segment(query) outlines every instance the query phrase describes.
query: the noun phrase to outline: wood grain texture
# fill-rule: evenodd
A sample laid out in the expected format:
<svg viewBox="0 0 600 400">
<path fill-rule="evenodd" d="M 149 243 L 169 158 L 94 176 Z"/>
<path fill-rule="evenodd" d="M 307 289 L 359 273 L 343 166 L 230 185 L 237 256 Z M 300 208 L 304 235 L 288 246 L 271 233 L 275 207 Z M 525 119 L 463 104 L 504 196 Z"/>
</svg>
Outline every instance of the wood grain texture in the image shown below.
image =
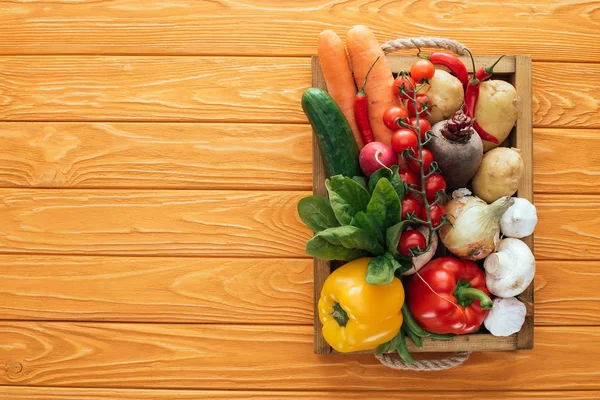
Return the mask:
<svg viewBox="0 0 600 400">
<path fill-rule="evenodd" d="M 221 257 L 234 256 L 248 256 L 293 257 L 304 256 L 305 243 L 309 238 L 309 232 L 296 214 L 297 201 L 310 192 L 213 191 L 161 190 L 154 191 L 116 190 L 44 190 L 0 189 L 0 253 L 52 253 L 146 255 L 197 255 Z"/>
<path fill-rule="evenodd" d="M 600 50 L 597 46 L 600 28 L 595 1 L 589 0 L 565 0 L 550 2 L 539 0 L 505 3 L 458 0 L 450 5 L 432 0 L 404 2 L 372 1 L 306 1 L 300 4 L 292 0 L 278 1 L 276 8 L 269 0 L 247 0 L 243 2 L 181 0 L 159 3 L 141 0 L 81 1 L 56 0 L 51 2 L 28 0 L 24 1 L 1 1 L 0 7 L 6 14 L 0 33 L 3 39 L 0 45 L 0 53 L 19 54 L 69 53 L 74 54 L 230 54 L 259 55 L 311 55 L 315 53 L 317 34 L 324 29 L 333 29 L 343 37 L 352 25 L 363 24 L 372 28 L 380 41 L 401 37 L 432 36 L 450 37 L 464 42 L 477 54 L 483 54 L 493 47 L 498 54 L 532 54 L 538 59 L 599 61 Z"/>
<path fill-rule="evenodd" d="M 312 269 L 308 260 L 292 259 L 274 259 L 178 258 L 38 256 L 17 257 L 13 256 L 0 256 L 0 319 L 25 320 L 30 319 L 108 321 L 168 322 L 272 324 L 312 324 Z"/>
<path fill-rule="evenodd" d="M 600 259 L 600 196 L 582 195 L 536 195 L 535 200 L 539 219 L 535 234 L 535 251 L 536 259 L 595 260 Z"/>
<path fill-rule="evenodd" d="M 301 93 L 310 83 L 310 58 L 304 58 L 170 57 L 74 57 L 55 56 L 51 57 L 0 57 L 0 119 L 8 120 L 105 121 L 247 121 L 305 122 L 305 118 L 300 106 Z"/>
<path fill-rule="evenodd" d="M 307 257 L 304 250 L 310 233 L 296 214 L 296 206 L 299 199 L 311 193 L 307 191 L 283 191 L 271 192 L 249 191 L 127 190 L 98 190 L 84 189 L 62 190 L 27 189 L 0 189 L 0 253 L 33 253 L 106 255 L 180 255 L 225 257 L 230 256 L 261 257 Z M 539 194 L 535 198 L 539 220 L 535 235 L 535 254 L 537 259 L 582 260 L 596 260 L 600 258 L 600 235 L 597 222 L 600 196 Z"/>
<path fill-rule="evenodd" d="M 600 66 L 596 64 L 572 64 L 536 63 L 533 68 L 532 84 L 533 92 L 533 125 L 539 127 L 549 127 L 553 128 L 560 127 L 595 128 L 600 127 L 600 120 L 597 116 L 600 111 Z M 573 83 L 578 82 L 574 86 L 560 85 L 557 77 L 564 75 L 568 70 L 569 82 Z"/>
<path fill-rule="evenodd" d="M 0 120 L 29 121 L 184 121 L 305 123 L 306 119 L 301 109 L 300 100 L 303 91 L 311 85 L 311 58 L 207 57 L 111 57 L 86 56 L 19 57 L 0 57 Z M 600 128 L 600 120 L 595 117 L 600 110 L 600 69 L 598 64 L 574 64 L 540 62 L 533 65 L 533 124 L 539 127 L 554 127 Z M 570 87 L 555 78 L 569 70 Z"/>
<path fill-rule="evenodd" d="M 587 362 L 600 358 L 600 327 L 536 328 L 536 351 L 476 353 L 460 368 L 434 372 L 400 372 L 383 367 L 372 355 L 313 355 L 312 326 L 251 326 L 132 324 L 50 323 L 12 322 L 0 324 L 0 342 L 3 350 L 0 354 L 0 384 L 53 386 L 155 388 L 329 390 L 377 390 L 383 387 L 387 390 L 468 390 L 481 387 L 491 390 L 556 390 L 581 389 L 598 390 L 600 386 L 600 371 L 590 369 Z"/>
<path fill-rule="evenodd" d="M 0 123 L 0 187 L 45 187 L 156 188 L 217 189 L 308 189 L 312 182 L 311 169 L 310 126 L 306 125 L 263 124 L 175 123 Z"/>
<path fill-rule="evenodd" d="M 578 193 L 596 194 L 600 193 L 600 154 L 597 150 L 600 146 L 600 130 L 578 129 L 554 129 L 540 128 L 534 130 L 534 187 L 536 192 L 569 194 Z"/>
<path fill-rule="evenodd" d="M 0 122 L 0 173 L 0 187 L 105 188 L 127 188 L 270 189 L 293 189 L 308 190 L 312 187 L 311 140 L 310 127 L 306 125 L 207 123 L 53 123 Z M 534 132 L 534 188 L 536 193 L 570 193 L 574 191 L 600 195 L 600 155 L 595 149 L 600 146 L 600 130 L 536 128 Z"/>
<path fill-rule="evenodd" d="M 402 400 L 429 400 L 433 399 L 450 400 L 480 400 L 484 398 L 490 400 L 548 400 L 552 399 L 567 400 L 597 400 L 600 396 L 600 391 L 576 391 L 494 392 L 464 392 L 460 393 L 444 392 L 373 391 L 369 392 L 332 391 L 326 392 L 304 391 L 234 391 L 200 390 L 136 389 L 108 389 L 44 387 L 7 386 L 0 388 L 0 395 L 6 396 L 12 400 L 65 400 L 198 400 L 237 400 L 256 399 L 279 400 L 299 399 L 306 400 L 324 400 L 339 399 L 362 400 L 367 398 L 371 400 L 389 400 L 390 398 Z"/>
<path fill-rule="evenodd" d="M 67 320 L 139 322 L 155 322 L 311 324 L 313 316 L 313 276 L 311 259 L 249 259 L 134 257 L 26 256 L 2 255 L 0 259 L 0 320 Z M 541 260 L 537 264 L 535 288 L 536 302 L 535 306 L 536 324 L 545 326 L 568 325 L 600 325 L 600 262 L 574 262 Z"/>
<path fill-rule="evenodd" d="M 523 162 L 523 170 L 518 186 L 516 195 L 520 198 L 524 198 L 533 203 L 534 185 L 533 135 L 532 128 L 532 61 L 529 55 L 517 55 L 515 59 L 516 66 L 515 73 L 511 79 L 521 102 L 519 106 L 518 117 L 514 131 L 509 138 L 512 146 L 519 149 Z M 529 311 L 520 330 L 517 334 L 517 349 L 532 349 L 534 345 L 534 313 Z M 534 303 L 534 280 L 518 297 L 529 309 Z M 534 252 L 534 234 L 522 239 L 525 244 Z"/>
<path fill-rule="evenodd" d="M 535 291 L 535 325 L 600 325 L 600 296 L 597 291 L 600 284 L 600 262 L 596 261 L 570 261 L 560 262 L 543 260 L 536 263 Z"/>
</svg>

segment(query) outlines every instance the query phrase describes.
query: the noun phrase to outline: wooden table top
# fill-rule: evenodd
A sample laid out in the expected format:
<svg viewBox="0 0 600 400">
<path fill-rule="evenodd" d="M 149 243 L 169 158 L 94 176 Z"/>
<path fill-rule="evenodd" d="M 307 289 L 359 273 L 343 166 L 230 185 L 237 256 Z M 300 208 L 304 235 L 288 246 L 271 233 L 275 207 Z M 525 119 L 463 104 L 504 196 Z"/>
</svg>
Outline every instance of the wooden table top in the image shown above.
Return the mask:
<svg viewBox="0 0 600 400">
<path fill-rule="evenodd" d="M 600 5 L 597 0 L 452 1 L 368 1 L 174 0 L 162 3 L 144 0 L 0 0 L 0 386 L 0 399 L 246 399 L 250 398 L 451 399 L 600 399 Z M 316 53 L 316 37 L 322 29 L 330 28 L 342 35 L 357 22 L 370 26 L 381 41 L 397 37 L 440 36 L 461 40 L 477 54 L 531 54 L 533 58 L 533 110 L 535 161 L 535 201 L 540 219 L 536 234 L 535 350 L 473 354 L 464 366 L 450 371 L 421 373 L 399 372 L 382 367 L 372 355 L 314 355 L 312 329 L 313 262 L 303 251 L 309 233 L 295 213 L 297 200 L 311 192 L 311 132 L 300 106 L 300 95 L 311 83 L 310 56 Z"/>
</svg>

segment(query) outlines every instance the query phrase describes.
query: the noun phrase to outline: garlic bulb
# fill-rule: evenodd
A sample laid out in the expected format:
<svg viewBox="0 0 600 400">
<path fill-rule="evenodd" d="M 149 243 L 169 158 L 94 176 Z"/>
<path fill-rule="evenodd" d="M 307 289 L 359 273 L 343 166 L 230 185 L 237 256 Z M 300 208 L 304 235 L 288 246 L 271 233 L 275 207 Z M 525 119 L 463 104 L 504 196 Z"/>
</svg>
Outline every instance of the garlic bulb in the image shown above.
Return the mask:
<svg viewBox="0 0 600 400">
<path fill-rule="evenodd" d="M 484 268 L 486 272 L 486 285 L 489 291 L 493 294 L 500 297 L 512 297 L 520 294 L 527 288 L 534 278 L 535 272 L 535 260 L 531 251 L 527 245 L 519 239 L 511 238 L 504 238 L 498 246 L 497 252 L 487 257 L 484 263 Z"/>
<path fill-rule="evenodd" d="M 525 305 L 517 299 L 513 297 L 509 298 L 495 298 L 493 301 L 494 305 L 484 320 L 484 326 L 493 336 L 508 336 L 513 334 L 519 332 L 524 323 L 527 311 Z"/>
<path fill-rule="evenodd" d="M 526 199 L 522 198 L 515 198 L 515 202 L 503 215 L 500 222 L 501 231 L 505 236 L 515 238 L 522 238 L 531 235 L 534 230 L 538 220 L 535 206 Z"/>
<path fill-rule="evenodd" d="M 447 205 L 448 220 L 452 223 L 443 225 L 439 232 L 440 239 L 450 252 L 461 258 L 474 261 L 485 258 L 494 251 L 499 240 L 500 229 L 499 222 L 501 217 L 514 201 L 513 197 L 503 197 L 489 205 L 479 198 L 472 196 L 466 196 L 451 200 Z"/>
<path fill-rule="evenodd" d="M 437 232 L 434 232 L 432 236 L 431 244 L 430 248 L 427 252 L 422 254 L 417 257 L 413 257 L 412 261 L 413 267 L 401 275 L 410 275 L 414 274 L 426 265 L 433 257 L 437 249 L 438 245 L 438 237 Z M 429 238 L 429 228 L 426 226 L 421 226 L 416 230 L 424 235 L 427 241 Z"/>
</svg>

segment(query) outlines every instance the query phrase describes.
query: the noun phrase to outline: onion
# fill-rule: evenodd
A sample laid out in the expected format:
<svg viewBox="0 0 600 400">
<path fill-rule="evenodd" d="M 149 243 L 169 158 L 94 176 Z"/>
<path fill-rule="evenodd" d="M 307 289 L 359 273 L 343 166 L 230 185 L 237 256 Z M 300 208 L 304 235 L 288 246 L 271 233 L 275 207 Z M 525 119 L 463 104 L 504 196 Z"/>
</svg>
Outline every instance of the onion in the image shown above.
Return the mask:
<svg viewBox="0 0 600 400">
<path fill-rule="evenodd" d="M 446 205 L 449 223 L 442 226 L 439 232 L 440 239 L 449 251 L 461 258 L 474 261 L 485 258 L 494 251 L 499 240 L 500 230 L 500 220 L 505 211 L 513 204 L 514 198 L 506 196 L 501 198 L 489 205 L 479 198 L 472 196 L 466 196 L 452 200 Z"/>
</svg>

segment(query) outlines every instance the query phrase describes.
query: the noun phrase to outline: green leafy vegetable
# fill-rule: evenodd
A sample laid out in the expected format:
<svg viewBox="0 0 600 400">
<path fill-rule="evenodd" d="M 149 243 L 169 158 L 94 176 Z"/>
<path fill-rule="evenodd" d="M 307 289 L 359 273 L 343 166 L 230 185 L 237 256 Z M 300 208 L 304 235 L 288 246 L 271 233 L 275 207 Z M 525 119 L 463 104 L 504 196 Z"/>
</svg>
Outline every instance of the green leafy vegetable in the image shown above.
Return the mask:
<svg viewBox="0 0 600 400">
<path fill-rule="evenodd" d="M 320 196 L 313 195 L 301 199 L 298 204 L 298 213 L 302 221 L 312 230 L 316 233 L 329 228 L 339 226 L 339 222 L 338 222 L 328 199 Z"/>
<path fill-rule="evenodd" d="M 369 262 L 365 279 L 366 282 L 373 285 L 382 285 L 391 283 L 393 280 L 395 271 L 400 268 L 400 264 L 395 259 L 391 253 L 387 252 L 384 254 L 374 258 Z"/>
<path fill-rule="evenodd" d="M 363 187 L 366 189 L 368 189 L 367 183 L 367 179 L 365 177 L 361 176 L 353 176 L 352 179 L 353 180 L 358 183 Z"/>
<path fill-rule="evenodd" d="M 381 227 L 375 218 L 370 214 L 361 211 L 355 215 L 353 225 L 358 227 L 367 231 L 376 238 L 382 245 L 384 242 L 384 236 L 383 231 Z"/>
<path fill-rule="evenodd" d="M 386 246 L 389 252 L 395 256 L 399 255 L 397 248 L 399 243 L 400 237 L 403 231 L 407 221 L 402 221 L 388 228 L 386 232 Z"/>
<path fill-rule="evenodd" d="M 382 245 L 367 231 L 354 226 L 341 226 L 339 227 L 329 228 L 319 232 L 311 239 L 307 242 L 306 252 L 312 256 L 326 260 L 336 260 L 349 261 L 367 255 L 371 253 L 376 255 L 381 254 L 385 251 Z"/>
<path fill-rule="evenodd" d="M 400 222 L 401 218 L 400 200 L 396 192 L 390 182 L 385 178 L 381 178 L 377 183 L 367 207 L 367 212 L 373 216 L 382 228 L 386 230 L 390 227 Z"/>
<path fill-rule="evenodd" d="M 368 189 L 372 194 L 378 182 L 381 178 L 385 178 L 389 180 L 399 197 L 400 201 L 403 200 L 405 193 L 405 186 L 399 174 L 399 169 L 398 165 L 393 165 L 390 173 L 390 169 L 386 168 L 381 168 L 374 172 L 371 176 L 368 183 Z"/>
<path fill-rule="evenodd" d="M 337 219 L 341 225 L 350 225 L 355 215 L 361 211 L 366 211 L 370 199 L 369 193 L 365 188 L 355 181 L 350 178 L 340 175 L 336 175 L 325 181 L 325 184 L 329 194 L 330 204 Z"/>
</svg>

